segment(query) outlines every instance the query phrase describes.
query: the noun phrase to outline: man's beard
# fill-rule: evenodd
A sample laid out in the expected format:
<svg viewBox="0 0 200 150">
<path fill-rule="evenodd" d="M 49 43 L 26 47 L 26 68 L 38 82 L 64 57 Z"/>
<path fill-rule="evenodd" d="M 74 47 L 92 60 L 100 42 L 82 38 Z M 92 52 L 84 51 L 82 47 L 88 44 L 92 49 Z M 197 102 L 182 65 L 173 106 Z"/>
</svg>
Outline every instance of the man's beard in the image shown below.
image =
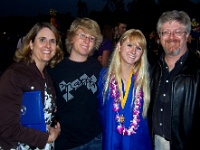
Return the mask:
<svg viewBox="0 0 200 150">
<path fill-rule="evenodd" d="M 167 55 L 176 56 L 180 53 L 180 47 L 175 50 L 171 51 L 167 51 L 166 53 Z"/>
<path fill-rule="evenodd" d="M 167 55 L 176 56 L 179 54 L 181 49 L 180 48 L 180 41 L 175 39 L 171 40 L 171 39 L 168 40 L 167 41 L 166 39 L 165 44 L 163 48 L 165 52 Z"/>
</svg>

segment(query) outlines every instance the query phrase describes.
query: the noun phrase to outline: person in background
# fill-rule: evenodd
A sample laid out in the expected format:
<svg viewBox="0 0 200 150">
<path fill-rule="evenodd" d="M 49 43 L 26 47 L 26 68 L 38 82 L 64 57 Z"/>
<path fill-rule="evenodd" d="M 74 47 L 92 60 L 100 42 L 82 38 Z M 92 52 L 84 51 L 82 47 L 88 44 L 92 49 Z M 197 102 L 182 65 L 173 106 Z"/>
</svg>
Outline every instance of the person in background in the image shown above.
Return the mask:
<svg viewBox="0 0 200 150">
<path fill-rule="evenodd" d="M 127 29 L 127 23 L 125 21 L 121 20 L 120 20 L 118 21 L 117 21 L 116 25 L 114 27 L 114 34 L 113 38 L 114 46 L 116 45 L 121 36 Z"/>
<path fill-rule="evenodd" d="M 22 44 L 24 39 L 25 39 L 25 36 L 21 36 L 23 37 L 20 37 L 17 43 L 17 48 L 16 46 L 17 50 L 19 50 Z"/>
<path fill-rule="evenodd" d="M 148 69 L 147 50 L 147 45 L 145 37 L 141 31 L 136 29 L 130 29 L 125 32 L 121 37 L 113 53 L 110 65 L 108 67 L 101 70 L 98 85 L 99 111 L 101 117 L 103 143 L 103 150 L 152 150 L 152 143 L 149 132 L 148 123 L 147 112 L 150 100 L 149 73 Z"/>
<path fill-rule="evenodd" d="M 19 51 L 16 51 L 14 59 L 16 62 L 9 67 L 7 69 L 0 78 L 0 119 L 1 117 L 0 126 L 0 149 L 8 150 L 9 149 L 24 149 L 29 150 L 38 148 L 48 150 L 53 150 L 53 143 L 56 139 L 61 131 L 60 124 L 58 123 L 53 127 L 48 126 L 51 124 L 51 114 L 53 113 L 55 100 L 55 93 L 52 81 L 47 73 L 46 68 L 47 65 L 54 66 L 63 58 L 62 51 L 60 47 L 61 40 L 58 32 L 55 27 L 48 23 L 44 22 L 39 22 L 33 26 L 26 36 L 22 45 Z M 22 97 L 24 92 L 32 91 L 39 90 L 42 92 L 42 96 L 44 105 L 44 112 L 45 120 L 47 127 L 47 132 L 43 132 L 35 129 L 23 127 L 20 123 L 20 118 L 22 103 Z"/>
<path fill-rule="evenodd" d="M 102 145 L 101 141 L 101 127 L 99 121 L 98 109 L 97 90 L 97 81 L 100 71 L 102 67 L 99 61 L 90 55 L 96 49 L 98 49 L 102 41 L 102 37 L 100 28 L 97 22 L 89 18 L 78 18 L 73 21 L 67 33 L 66 45 L 69 56 L 65 57 L 63 61 L 57 65 L 54 69 L 49 69 L 48 71 L 53 80 L 56 89 L 57 99 L 57 110 L 56 115 L 60 123 L 62 130 L 59 137 L 55 142 L 55 150 L 62 150 L 66 149 L 73 150 L 101 150 Z"/>
<path fill-rule="evenodd" d="M 113 36 L 112 27 L 111 25 L 105 24 L 102 32 L 103 38 L 103 40 L 97 52 L 98 52 L 98 59 L 102 65 L 102 67 L 106 67 L 108 65 L 110 57 L 112 53 L 113 49 L 112 36 Z"/>
<path fill-rule="evenodd" d="M 18 39 L 16 47 L 16 50 L 19 50 L 22 45 L 23 41 L 24 40 L 27 33 L 28 33 L 28 29 L 30 28 L 26 27 L 25 29 L 21 30 L 18 34 Z"/>
<path fill-rule="evenodd" d="M 161 56 L 157 64 L 152 68 L 151 87 L 151 99 L 149 113 L 150 118 L 149 119 L 150 126 L 152 130 L 152 137 L 154 141 L 155 150 L 189 150 L 198 149 L 199 145 L 199 139 L 197 138 L 200 134 L 200 121 L 199 123 L 200 108 L 200 58 L 192 51 L 188 49 L 187 45 L 187 41 L 190 34 L 191 28 L 191 20 L 187 13 L 183 11 L 172 10 L 164 12 L 159 18 L 157 24 L 157 33 L 159 33 L 161 45 L 162 45 L 164 52 Z"/>
<path fill-rule="evenodd" d="M 150 65 L 153 66 L 158 60 L 159 59 L 162 52 L 162 49 L 160 47 L 160 43 L 158 33 L 154 31 L 151 31 L 148 36 L 147 39 L 147 57 Z"/>
</svg>

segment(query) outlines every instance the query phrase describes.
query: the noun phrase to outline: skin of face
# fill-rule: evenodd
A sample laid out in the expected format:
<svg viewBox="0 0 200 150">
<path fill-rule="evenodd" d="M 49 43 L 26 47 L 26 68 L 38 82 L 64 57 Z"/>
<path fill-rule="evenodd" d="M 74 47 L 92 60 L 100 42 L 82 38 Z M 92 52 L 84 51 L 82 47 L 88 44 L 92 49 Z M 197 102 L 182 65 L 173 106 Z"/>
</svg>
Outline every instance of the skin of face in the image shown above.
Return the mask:
<svg viewBox="0 0 200 150">
<path fill-rule="evenodd" d="M 76 33 L 76 34 L 72 40 L 72 50 L 70 55 L 70 59 L 72 60 L 79 61 L 85 61 L 94 48 L 95 42 L 91 42 L 88 37 L 90 37 L 95 37 L 89 34 L 84 32 L 83 30 L 79 29 L 78 29 Z M 81 34 L 81 33 L 85 34 L 87 37 L 88 38 L 82 39 L 79 34 Z"/>
<path fill-rule="evenodd" d="M 32 58 L 36 63 L 38 67 L 38 65 L 45 66 L 48 61 L 55 55 L 56 51 L 56 39 L 54 33 L 48 28 L 44 28 L 40 30 L 36 36 L 34 41 L 30 41 L 30 44 L 29 44 L 32 51 Z"/>
<path fill-rule="evenodd" d="M 118 48 L 120 53 L 121 59 L 121 64 L 124 65 L 128 65 L 132 67 L 135 63 L 139 61 L 143 52 L 142 48 L 141 48 L 137 42 L 136 41 L 136 45 L 131 42 L 129 42 L 131 41 L 127 38 L 123 43 L 121 46 L 119 42 L 118 44 L 119 48 Z"/>
<path fill-rule="evenodd" d="M 184 33 L 180 36 L 177 36 L 172 33 L 176 30 L 186 31 L 185 30 L 183 25 L 176 21 L 170 21 L 165 23 L 164 23 L 161 28 L 160 32 L 167 30 L 171 32 L 170 36 L 166 37 L 161 35 L 160 38 L 161 45 L 162 45 L 166 55 L 173 56 L 182 56 L 184 54 L 187 49 L 187 40 L 189 35 L 188 33 Z"/>
<path fill-rule="evenodd" d="M 120 23 L 118 27 L 118 33 L 120 36 L 126 31 L 127 27 L 127 25 L 123 23 Z"/>
</svg>

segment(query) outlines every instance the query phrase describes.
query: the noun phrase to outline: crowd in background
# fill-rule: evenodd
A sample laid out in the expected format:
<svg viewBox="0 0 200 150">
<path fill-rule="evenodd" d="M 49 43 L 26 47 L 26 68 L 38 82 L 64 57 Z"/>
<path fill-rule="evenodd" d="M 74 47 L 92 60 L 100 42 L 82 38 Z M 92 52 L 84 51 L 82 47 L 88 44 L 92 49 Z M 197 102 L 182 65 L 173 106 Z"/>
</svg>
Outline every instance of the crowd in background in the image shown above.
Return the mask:
<svg viewBox="0 0 200 150">
<path fill-rule="evenodd" d="M 106 23 L 101 26 L 102 35 L 104 36 L 104 42 L 103 40 L 101 47 L 100 45 L 99 51 L 95 51 L 93 55 L 98 59 L 99 59 L 104 67 L 106 66 L 112 53 L 112 51 L 117 40 L 123 32 L 127 29 L 133 28 L 127 23 L 127 21 L 123 19 L 116 21 L 112 23 Z M 12 59 L 15 52 L 18 47 L 22 37 L 27 33 L 23 30 L 17 33 L 7 32 L 9 33 L 4 32 L 0 34 L 0 75 L 13 61 Z M 158 35 L 155 30 L 151 29 L 153 30 L 145 31 L 144 34 L 148 43 L 148 56 L 149 62 L 150 64 L 154 64 L 162 52 L 162 48 L 160 46 L 159 39 Z M 200 41 L 200 25 L 198 21 L 194 18 L 192 18 L 192 28 L 190 36 L 188 39 L 188 44 L 189 48 L 196 52 L 198 54 L 200 54 L 200 45 L 199 47 Z M 62 31 L 64 32 L 60 32 L 62 39 L 63 46 L 62 48 L 66 56 L 67 55 L 68 55 L 65 44 L 66 36 L 66 32 Z M 122 23 L 122 27 L 120 27 L 121 26 L 120 22 Z M 26 29 L 27 31 L 28 33 L 28 29 Z M 101 56 L 105 55 L 105 57 Z M 103 51 L 104 48 L 105 51 Z M 101 57 L 98 56 L 100 55 Z"/>
</svg>

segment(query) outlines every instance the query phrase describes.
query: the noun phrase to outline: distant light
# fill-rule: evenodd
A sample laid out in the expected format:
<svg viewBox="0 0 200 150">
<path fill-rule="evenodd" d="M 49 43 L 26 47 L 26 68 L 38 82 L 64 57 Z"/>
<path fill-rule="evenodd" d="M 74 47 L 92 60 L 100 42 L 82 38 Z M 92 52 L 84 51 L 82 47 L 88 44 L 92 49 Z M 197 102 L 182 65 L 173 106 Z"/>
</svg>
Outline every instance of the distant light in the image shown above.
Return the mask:
<svg viewBox="0 0 200 150">
<path fill-rule="evenodd" d="M 4 36 L 6 33 L 7 32 L 3 32 Z"/>
</svg>

